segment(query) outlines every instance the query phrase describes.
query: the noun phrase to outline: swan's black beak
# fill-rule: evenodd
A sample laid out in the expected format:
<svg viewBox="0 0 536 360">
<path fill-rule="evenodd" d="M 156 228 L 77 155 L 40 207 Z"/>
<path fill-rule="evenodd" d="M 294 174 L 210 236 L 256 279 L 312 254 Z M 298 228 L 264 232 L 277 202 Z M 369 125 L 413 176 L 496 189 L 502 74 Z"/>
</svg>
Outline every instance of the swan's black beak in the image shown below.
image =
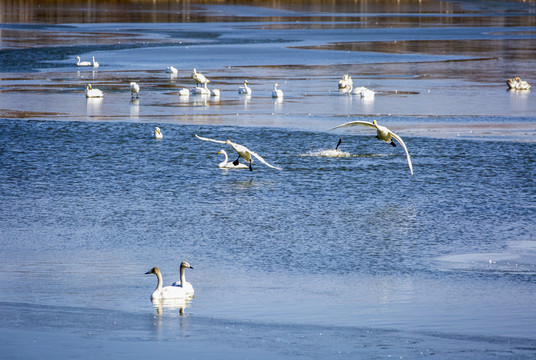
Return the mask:
<svg viewBox="0 0 536 360">
<path fill-rule="evenodd" d="M 152 274 L 152 270 L 149 270 L 149 271 L 144 274 Z"/>
<path fill-rule="evenodd" d="M 190 269 L 194 269 L 191 265 L 190 268 Z"/>
</svg>

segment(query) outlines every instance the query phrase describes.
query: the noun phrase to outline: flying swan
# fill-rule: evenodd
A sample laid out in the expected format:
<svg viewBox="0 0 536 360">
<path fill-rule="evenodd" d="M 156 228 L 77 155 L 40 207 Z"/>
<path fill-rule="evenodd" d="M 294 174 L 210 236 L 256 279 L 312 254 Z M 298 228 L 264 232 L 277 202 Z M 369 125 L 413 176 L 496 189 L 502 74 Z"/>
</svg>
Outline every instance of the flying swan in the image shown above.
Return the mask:
<svg viewBox="0 0 536 360">
<path fill-rule="evenodd" d="M 221 149 L 218 153 L 219 154 L 223 154 L 225 158 L 224 157 L 224 161 L 218 164 L 218 167 L 222 169 L 248 169 L 248 166 L 244 164 L 240 163 L 236 165 L 232 162 L 228 162 L 228 156 L 225 150 Z"/>
<path fill-rule="evenodd" d="M 173 283 L 172 286 L 180 287 L 185 290 L 187 296 L 194 296 L 194 289 L 191 283 L 187 282 L 185 278 L 185 269 L 188 268 L 193 269 L 193 268 L 190 264 L 185 261 L 183 261 L 180 266 L 180 280 L 178 281 Z"/>
<path fill-rule="evenodd" d="M 157 286 L 151 296 L 151 300 L 156 301 L 167 299 L 179 299 L 189 297 L 185 289 L 179 286 L 167 286 L 163 287 L 163 283 L 162 276 L 160 271 L 157 267 L 153 267 L 153 268 L 144 274 L 156 274 L 158 281 Z"/>
<path fill-rule="evenodd" d="M 405 144 L 401 138 L 387 128 L 383 126 L 378 125 L 376 119 L 372 123 L 364 121 L 354 121 L 339 125 L 332 129 L 335 129 L 345 127 L 358 126 L 356 125 L 371 127 L 376 129 L 378 139 L 391 144 L 392 146 L 396 147 L 396 145 L 392 139 L 394 138 L 397 142 L 401 144 L 405 151 L 407 156 L 407 159 L 411 175 L 413 175 L 412 163 L 411 162 L 410 155 Z"/>
<path fill-rule="evenodd" d="M 239 158 L 242 157 L 245 161 L 249 163 L 249 168 L 251 172 L 252 168 L 253 157 L 254 157 L 264 164 L 272 168 L 276 169 L 281 170 L 281 168 L 269 164 L 259 155 L 242 145 L 231 142 L 230 140 L 224 141 L 201 137 L 196 134 L 194 135 L 200 140 L 213 142 L 221 144 L 227 144 L 231 146 L 239 155 L 237 159 L 232 163 L 236 166 L 239 162 Z"/>
</svg>

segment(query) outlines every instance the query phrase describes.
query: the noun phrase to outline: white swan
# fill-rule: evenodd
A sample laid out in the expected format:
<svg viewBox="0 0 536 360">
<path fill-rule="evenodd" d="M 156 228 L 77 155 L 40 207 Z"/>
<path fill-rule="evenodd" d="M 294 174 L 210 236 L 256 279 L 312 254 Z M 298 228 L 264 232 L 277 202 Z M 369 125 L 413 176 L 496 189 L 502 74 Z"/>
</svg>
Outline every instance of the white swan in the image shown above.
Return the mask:
<svg viewBox="0 0 536 360">
<path fill-rule="evenodd" d="M 251 95 L 252 92 L 250 87 L 248 87 L 248 81 L 246 80 L 244 82 L 244 86 L 240 87 L 239 86 L 238 93 L 240 94 Z"/>
<path fill-rule="evenodd" d="M 348 88 L 349 87 L 353 86 L 353 81 L 351 77 L 347 74 L 345 74 L 340 81 L 339 79 L 338 85 L 339 89 L 343 90 Z"/>
<path fill-rule="evenodd" d="M 183 261 L 180 266 L 180 280 L 176 282 L 175 282 L 171 285 L 174 286 L 183 288 L 188 296 L 193 296 L 194 294 L 194 289 L 191 283 L 187 282 L 185 278 L 185 269 L 188 268 L 193 269 L 193 267 L 185 261 Z"/>
<path fill-rule="evenodd" d="M 352 94 L 359 95 L 363 98 L 367 99 L 371 99 L 374 98 L 375 94 L 375 92 L 374 91 L 362 86 L 351 90 Z"/>
<path fill-rule="evenodd" d="M 229 145 L 237 152 L 239 156 L 232 164 L 237 165 L 239 162 L 239 158 L 241 157 L 249 163 L 249 168 L 251 172 L 252 168 L 253 157 L 257 158 L 259 161 L 268 166 L 275 169 L 281 170 L 281 168 L 271 165 L 265 161 L 262 157 L 242 145 L 231 142 L 230 140 L 224 141 L 201 137 L 196 134 L 194 135 L 200 140 L 213 142 L 221 144 L 225 144 Z"/>
<path fill-rule="evenodd" d="M 220 153 L 224 155 L 224 161 L 218 164 L 218 167 L 222 169 L 248 169 L 248 166 L 239 162 L 236 166 L 233 162 L 228 162 L 228 156 L 225 150 L 221 149 L 218 153 L 219 155 Z"/>
<path fill-rule="evenodd" d="M 95 57 L 93 55 L 92 60 L 92 65 L 94 68 L 98 68 L 99 67 L 99 63 L 95 61 Z"/>
<path fill-rule="evenodd" d="M 279 86 L 276 82 L 273 87 L 272 96 L 274 98 L 282 98 L 283 96 L 283 91 L 280 89 L 278 89 L 278 85 Z"/>
<path fill-rule="evenodd" d="M 166 72 L 168 73 L 172 73 L 170 74 L 176 75 L 178 74 L 178 70 L 174 67 L 173 66 L 169 66 L 166 68 Z"/>
<path fill-rule="evenodd" d="M 101 90 L 97 89 L 93 89 L 91 84 L 87 84 L 86 89 L 86 97 L 89 98 L 98 98 L 103 97 L 103 93 Z"/>
<path fill-rule="evenodd" d="M 396 148 L 396 145 L 392 139 L 394 138 L 397 142 L 401 144 L 404 149 L 406 153 L 409 167 L 411 174 L 413 175 L 412 163 L 411 162 L 410 155 L 405 144 L 401 138 L 387 128 L 383 126 L 378 125 L 376 119 L 372 123 L 364 121 L 354 121 L 339 125 L 332 129 L 335 129 L 343 127 L 360 126 L 365 126 L 375 128 L 377 133 L 377 138 L 385 142 L 389 143 Z"/>
<path fill-rule="evenodd" d="M 203 95 L 210 95 L 211 93 L 207 86 L 207 83 L 204 83 L 202 87 L 197 86 L 191 90 L 192 94 Z"/>
<path fill-rule="evenodd" d="M 170 299 L 176 299 L 189 297 L 189 296 L 184 288 L 177 286 L 167 286 L 163 287 L 163 283 L 162 276 L 160 270 L 156 267 L 154 267 L 149 271 L 144 274 L 156 274 L 158 281 L 157 286 L 151 296 L 151 300 L 155 301 L 159 300 Z"/>
<path fill-rule="evenodd" d="M 135 82 L 130 82 L 130 89 L 132 97 L 133 98 L 138 98 L 139 93 L 140 89 L 139 85 Z"/>
<path fill-rule="evenodd" d="M 192 77 L 198 86 L 200 85 L 198 84 L 206 84 L 210 82 L 203 74 L 199 73 L 198 74 L 195 68 L 193 70 Z"/>
<path fill-rule="evenodd" d="M 508 79 L 507 82 L 509 89 L 520 90 L 529 90 L 531 86 L 529 85 L 527 81 L 523 81 L 518 77 L 517 76 L 512 79 Z"/>
<path fill-rule="evenodd" d="M 91 62 L 87 61 L 81 61 L 81 59 L 78 55 L 76 58 L 78 61 L 76 65 L 79 66 L 91 66 L 92 64 Z"/>
<path fill-rule="evenodd" d="M 210 90 L 211 96 L 218 97 L 219 97 L 221 92 L 220 91 L 219 89 L 212 89 Z"/>
<path fill-rule="evenodd" d="M 156 140 L 157 139 L 162 139 L 163 137 L 163 135 L 159 127 L 155 127 L 155 129 L 153 133 Z"/>
<path fill-rule="evenodd" d="M 189 96 L 190 92 L 190 90 L 186 88 L 180 88 L 178 92 L 180 97 L 185 96 Z"/>
</svg>

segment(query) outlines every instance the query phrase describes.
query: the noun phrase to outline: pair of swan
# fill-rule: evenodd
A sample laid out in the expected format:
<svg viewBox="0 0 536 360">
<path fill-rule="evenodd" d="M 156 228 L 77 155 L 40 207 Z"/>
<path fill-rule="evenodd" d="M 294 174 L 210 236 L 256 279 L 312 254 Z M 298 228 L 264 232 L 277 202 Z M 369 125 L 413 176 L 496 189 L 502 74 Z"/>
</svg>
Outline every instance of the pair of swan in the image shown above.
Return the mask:
<svg viewBox="0 0 536 360">
<path fill-rule="evenodd" d="M 163 138 L 163 135 L 160 128 L 159 127 L 155 127 L 155 129 L 153 133 L 154 137 L 159 140 Z"/>
<path fill-rule="evenodd" d="M 372 123 L 365 121 L 354 121 L 339 125 L 332 129 L 335 129 L 344 127 L 359 126 L 363 126 L 370 127 L 375 129 L 377 134 L 376 136 L 378 139 L 391 144 L 393 147 L 397 147 L 393 140 L 394 139 L 404 148 L 407 158 L 408 164 L 410 171 L 411 175 L 413 175 L 413 171 L 412 166 L 410 155 L 405 144 L 401 138 L 386 127 L 378 125 L 377 121 L 375 119 Z"/>
<path fill-rule="evenodd" d="M 103 93 L 101 90 L 97 89 L 93 89 L 91 84 L 87 84 L 85 94 L 86 92 L 86 98 L 98 98 L 103 97 Z"/>
<path fill-rule="evenodd" d="M 251 172 L 253 170 L 252 166 L 253 158 L 254 157 L 262 163 L 272 168 L 276 169 L 281 170 L 281 168 L 272 165 L 265 161 L 261 156 L 242 145 L 229 141 L 231 140 L 224 141 L 201 137 L 195 134 L 196 137 L 201 140 L 206 141 L 229 145 L 238 153 L 238 157 L 233 163 L 236 167 L 239 163 L 239 159 L 242 158 L 249 163 L 249 168 Z"/>
<path fill-rule="evenodd" d="M 99 63 L 95 61 L 94 55 L 92 58 L 92 62 L 86 61 L 81 61 L 81 60 L 80 56 L 76 56 L 77 61 L 78 60 L 76 65 L 80 67 L 87 66 L 92 66 L 95 68 L 99 67 Z"/>
<path fill-rule="evenodd" d="M 517 76 L 512 79 L 507 79 L 506 83 L 507 83 L 509 89 L 518 90 L 529 90 L 531 86 L 529 85 L 527 81 L 523 81 L 518 77 Z"/>
<path fill-rule="evenodd" d="M 144 274 L 155 274 L 157 278 L 157 287 L 151 295 L 151 300 L 156 301 L 168 299 L 179 299 L 186 298 L 194 296 L 194 289 L 191 283 L 187 282 L 185 278 L 185 269 L 188 268 L 194 269 L 186 261 L 182 261 L 180 268 L 180 281 L 174 283 L 170 286 L 163 286 L 163 281 L 162 276 L 160 271 L 156 266 Z"/>
<path fill-rule="evenodd" d="M 130 89 L 132 97 L 133 98 L 138 98 L 138 95 L 140 90 L 140 86 L 135 82 L 130 82 Z"/>
</svg>

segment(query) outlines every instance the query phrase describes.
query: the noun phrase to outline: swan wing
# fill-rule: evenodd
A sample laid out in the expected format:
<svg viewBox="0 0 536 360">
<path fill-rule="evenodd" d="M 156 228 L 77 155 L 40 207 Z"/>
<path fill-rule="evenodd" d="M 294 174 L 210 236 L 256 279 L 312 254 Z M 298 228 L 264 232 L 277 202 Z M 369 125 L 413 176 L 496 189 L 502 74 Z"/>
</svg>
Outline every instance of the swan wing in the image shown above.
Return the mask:
<svg viewBox="0 0 536 360">
<path fill-rule="evenodd" d="M 373 123 L 365 121 L 351 121 L 337 126 L 331 129 L 333 130 L 338 128 L 356 126 L 367 126 L 376 129 Z"/>
<path fill-rule="evenodd" d="M 403 147 L 406 153 L 409 167 L 411 174 L 412 176 L 413 174 L 412 164 L 411 160 L 410 155 L 405 144 L 401 138 L 393 132 L 389 131 L 390 135 Z"/>
<path fill-rule="evenodd" d="M 194 135 L 199 139 L 204 141 L 208 141 L 222 144 L 226 144 L 226 141 L 217 140 L 203 137 L 201 137 L 196 134 Z"/>
<path fill-rule="evenodd" d="M 261 162 L 266 165 L 270 167 L 275 169 L 282 170 L 280 167 L 274 166 L 265 161 L 261 156 L 254 152 L 250 150 L 249 151 L 252 156 L 253 156 Z"/>
</svg>

